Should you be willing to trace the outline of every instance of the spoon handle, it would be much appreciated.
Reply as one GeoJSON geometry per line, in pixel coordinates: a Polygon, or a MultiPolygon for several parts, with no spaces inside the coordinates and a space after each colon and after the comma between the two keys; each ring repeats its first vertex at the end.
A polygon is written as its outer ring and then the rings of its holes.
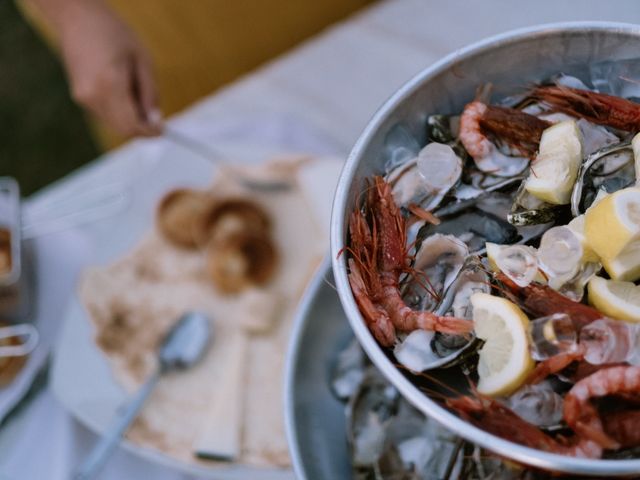
{"type": "Polygon", "coordinates": [[[157,372],[150,377],[133,398],[116,420],[104,434],[85,460],[78,469],[73,477],[73,480],[89,480],[95,478],[119,442],[131,423],[135,418],[159,379],[160,374],[157,372]]]}
{"type": "Polygon", "coordinates": [[[222,164],[226,164],[227,162],[223,160],[224,156],[205,143],[189,135],[185,135],[180,131],[166,125],[165,124],[163,131],[164,137],[188,150],[213,163],[222,164]]]}

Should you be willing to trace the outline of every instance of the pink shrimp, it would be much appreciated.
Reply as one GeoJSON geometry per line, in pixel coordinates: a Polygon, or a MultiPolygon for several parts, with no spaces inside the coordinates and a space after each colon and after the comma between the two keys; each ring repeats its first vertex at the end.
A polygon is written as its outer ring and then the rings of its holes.
{"type": "Polygon", "coordinates": [[[451,317],[440,316],[428,311],[416,311],[407,306],[399,291],[399,278],[401,273],[410,272],[405,220],[393,199],[390,187],[382,177],[375,176],[363,209],[365,213],[359,210],[352,212],[349,225],[351,242],[348,250],[352,256],[349,262],[350,270],[349,277],[354,297],[374,336],[384,345],[390,345],[395,336],[391,326],[400,331],[408,332],[419,329],[461,334],[471,331],[472,321],[451,317]]]}
{"type": "MultiPolygon", "coordinates": [[[[495,275],[496,279],[509,289],[513,300],[520,304],[533,318],[545,317],[558,313],[564,313],[570,318],[574,328],[579,332],[582,328],[603,317],[602,313],[592,307],[572,300],[559,293],[548,286],[533,282],[525,287],[521,287],[516,284],[504,274],[500,272],[495,275]]],[[[563,370],[574,362],[582,362],[585,354],[585,349],[578,345],[576,349],[553,356],[539,363],[527,379],[527,383],[533,384],[538,383],[546,378],[563,370]]]]}
{"type": "Polygon", "coordinates": [[[640,104],[618,97],[582,89],[572,88],[564,86],[538,86],[533,89],[531,94],[533,98],[540,100],[556,110],[579,118],[583,118],[593,123],[605,125],[622,130],[632,132],[640,132],[640,104]]]}
{"type": "Polygon", "coordinates": [[[467,151],[474,159],[479,158],[483,158],[491,154],[495,147],[481,130],[480,121],[488,109],[487,105],[479,101],[473,101],[465,106],[460,119],[460,125],[459,136],[460,140],[467,151]]]}
{"type": "Polygon", "coordinates": [[[504,405],[490,398],[481,396],[477,392],[475,397],[463,396],[446,400],[446,404],[455,411],[463,418],[478,427],[490,433],[510,441],[534,448],[563,455],[587,458],[600,458],[603,450],[598,443],[586,438],[575,436],[565,442],[550,436],[541,431],[538,427],[526,421],[504,405]]]}
{"type": "Polygon", "coordinates": [[[579,435],[596,442],[605,449],[620,449],[621,443],[605,432],[602,420],[591,400],[596,398],[614,395],[640,394],[640,367],[634,366],[618,366],[602,369],[576,383],[565,396],[563,413],[566,423],[579,435]]]}
{"type": "Polygon", "coordinates": [[[494,276],[498,280],[508,288],[514,296],[516,301],[528,312],[535,318],[547,316],[557,313],[563,313],[569,316],[576,330],[579,331],[585,326],[599,319],[603,318],[603,314],[596,309],[587,305],[571,300],[548,286],[533,282],[525,287],[521,287],[516,284],[504,274],[500,272],[494,276]]]}
{"type": "Polygon", "coordinates": [[[487,171],[491,168],[510,168],[511,170],[519,168],[517,158],[507,156],[501,153],[494,143],[488,138],[490,136],[513,147],[522,153],[525,157],[532,158],[536,153],[542,132],[550,123],[516,109],[488,105],[478,100],[476,100],[466,105],[460,119],[459,139],[480,170],[487,171]]]}

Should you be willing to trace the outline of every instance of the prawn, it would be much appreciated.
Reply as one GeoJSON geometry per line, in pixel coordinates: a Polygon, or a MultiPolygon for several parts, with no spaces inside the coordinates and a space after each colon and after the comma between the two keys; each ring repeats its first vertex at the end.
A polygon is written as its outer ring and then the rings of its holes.
{"type": "MultiPolygon", "coordinates": [[[[571,320],[573,326],[578,333],[582,328],[603,317],[602,313],[591,307],[570,299],[548,286],[533,282],[523,288],[519,286],[503,273],[499,272],[494,276],[497,280],[507,287],[516,302],[520,304],[528,313],[537,318],[549,316],[558,313],[566,314],[571,320]]],[[[539,383],[550,375],[560,372],[574,362],[580,362],[584,359],[585,350],[580,344],[575,349],[555,355],[538,363],[525,382],[531,384],[539,383]]]]}
{"type": "Polygon", "coordinates": [[[532,158],[536,153],[542,132],[551,123],[516,109],[489,105],[477,100],[466,105],[460,118],[459,140],[481,171],[498,173],[502,171],[507,176],[518,174],[527,166],[527,158],[532,158]],[[511,157],[502,153],[494,143],[490,140],[489,135],[513,147],[522,153],[526,158],[511,157]]]}
{"type": "Polygon", "coordinates": [[[603,317],[602,313],[596,309],[587,305],[571,300],[548,286],[533,282],[524,287],[520,287],[503,273],[499,272],[495,276],[496,279],[507,287],[514,296],[516,301],[535,318],[547,316],[557,313],[563,313],[569,316],[574,327],[578,332],[585,326],[603,317]]]}
{"type": "Polygon", "coordinates": [[[640,131],[640,105],[629,100],[614,96],[582,89],[572,88],[564,86],[537,86],[531,92],[532,97],[545,103],[556,110],[572,116],[585,119],[593,123],[604,125],[630,132],[640,131]]]}
{"type": "Polygon", "coordinates": [[[587,458],[600,458],[603,451],[602,447],[596,442],[588,438],[582,437],[577,435],[565,442],[546,434],[536,426],[526,421],[506,406],[492,399],[476,394],[476,397],[464,396],[447,399],[446,404],[455,411],[464,419],[490,433],[513,442],[532,448],[563,455],[587,458]]]}
{"type": "Polygon", "coordinates": [[[598,443],[601,447],[609,449],[616,449],[621,447],[623,442],[618,441],[609,433],[605,433],[605,428],[596,408],[592,403],[592,399],[613,395],[632,395],[640,393],[640,367],[634,366],[617,366],[599,370],[591,375],[577,382],[566,395],[564,399],[563,415],[566,422],[577,434],[598,443]]]}
{"type": "Polygon", "coordinates": [[[402,298],[399,288],[400,273],[411,272],[409,265],[410,258],[406,244],[406,227],[405,220],[393,199],[390,187],[381,176],[375,176],[363,208],[352,213],[349,224],[351,242],[348,250],[352,257],[349,262],[349,277],[354,297],[374,336],[384,345],[390,345],[395,336],[391,328],[405,332],[421,329],[456,334],[462,334],[470,332],[473,326],[471,321],[447,316],[439,316],[429,311],[417,311],[410,308],[402,298]]]}

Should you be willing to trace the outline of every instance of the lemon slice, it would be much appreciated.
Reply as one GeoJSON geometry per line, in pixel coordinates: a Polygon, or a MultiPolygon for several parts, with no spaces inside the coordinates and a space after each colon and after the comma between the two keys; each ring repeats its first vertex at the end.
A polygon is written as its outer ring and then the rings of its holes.
{"type": "Polygon", "coordinates": [[[570,203],[571,194],[582,159],[582,136],[575,120],[564,120],[544,130],[541,137],[538,154],[531,164],[531,172],[525,183],[525,189],[534,196],[546,202],[553,204],[566,204],[570,203]]]}
{"type": "Polygon", "coordinates": [[[609,195],[596,204],[589,208],[585,214],[584,227],[584,233],[588,244],[602,260],[609,261],[613,260],[625,251],[635,250],[632,245],[640,240],[640,188],[630,187],[616,192],[609,195]]]}
{"type": "Polygon", "coordinates": [[[502,250],[506,246],[504,245],[497,244],[490,242],[486,242],[485,245],[488,265],[491,271],[495,272],[499,272],[500,270],[496,262],[496,259],[502,250]]]}
{"type": "Polygon", "coordinates": [[[602,313],[613,318],[629,321],[640,322],[640,287],[631,282],[610,280],[599,277],[593,277],[588,284],[589,302],[602,313]]]}
{"type": "Polygon", "coordinates": [[[533,368],[534,363],[529,354],[527,331],[529,321],[525,314],[513,303],[503,298],[494,296],[484,293],[474,293],[470,299],[473,309],[474,330],[477,336],[486,341],[479,353],[478,371],[479,375],[478,391],[483,394],[491,396],[507,395],[518,389],[533,368]]]}
{"type": "Polygon", "coordinates": [[[605,259],[601,259],[601,262],[604,268],[613,280],[622,281],[635,281],[640,279],[640,243],[636,243],[631,245],[615,258],[611,260],[605,259]]]}
{"type": "Polygon", "coordinates": [[[599,257],[588,244],[584,231],[585,216],[584,214],[576,217],[567,224],[567,226],[576,236],[580,242],[583,249],[582,262],[587,263],[595,263],[599,261],[599,257]]]}

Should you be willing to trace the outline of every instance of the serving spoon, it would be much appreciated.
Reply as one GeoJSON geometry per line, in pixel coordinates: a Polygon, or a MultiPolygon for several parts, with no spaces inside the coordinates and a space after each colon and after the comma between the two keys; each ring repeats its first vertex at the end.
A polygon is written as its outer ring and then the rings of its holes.
{"type": "Polygon", "coordinates": [[[159,364],[155,371],[147,380],[120,415],[103,436],[73,476],[73,480],[87,480],[95,478],[138,413],[162,375],[175,370],[184,370],[192,366],[200,360],[209,344],[211,335],[209,319],[205,315],[195,312],[188,312],[183,315],[165,337],[158,353],[159,364]]]}
{"type": "Polygon", "coordinates": [[[223,155],[205,143],[168,125],[164,125],[162,131],[164,138],[201,157],[212,163],[216,164],[224,168],[236,181],[250,190],[268,193],[274,193],[286,191],[291,189],[293,183],[285,179],[264,177],[266,178],[253,177],[239,169],[225,160],[223,155]]]}

